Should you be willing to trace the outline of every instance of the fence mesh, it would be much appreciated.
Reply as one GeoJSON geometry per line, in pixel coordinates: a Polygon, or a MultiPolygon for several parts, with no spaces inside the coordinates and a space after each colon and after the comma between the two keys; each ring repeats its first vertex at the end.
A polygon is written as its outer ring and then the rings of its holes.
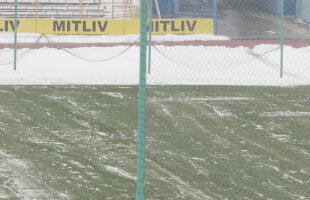
{"type": "MultiPolygon", "coordinates": [[[[145,193],[146,199],[304,199],[310,198],[308,189],[309,181],[309,142],[307,142],[309,126],[309,112],[307,88],[271,87],[278,86],[310,85],[309,62],[310,30],[309,3],[305,0],[152,0],[152,10],[148,10],[148,16],[153,16],[150,61],[147,72],[146,137],[145,193]],[[281,15],[281,2],[285,2],[283,21],[281,15]],[[281,36],[283,40],[283,60],[281,60],[281,36]]],[[[18,31],[17,73],[0,80],[5,84],[24,84],[23,80],[19,75],[25,75],[40,83],[49,79],[49,84],[68,84],[62,78],[70,84],[138,84],[139,72],[139,37],[134,24],[140,17],[140,2],[135,0],[41,1],[20,0],[18,17],[21,24],[50,19],[55,29],[53,33],[18,31]],[[112,20],[117,30],[122,27],[123,32],[114,37],[111,32],[96,34],[91,32],[110,28],[110,24],[105,25],[106,20],[112,20]],[[123,20],[133,20],[125,27],[123,20]]],[[[135,159],[135,151],[121,144],[118,152],[127,152],[119,158],[112,153],[112,158],[103,156],[103,162],[111,162],[106,168],[121,177],[114,185],[122,182],[116,192],[106,193],[116,198],[132,199],[135,192],[131,184],[135,182],[133,160],[123,162],[122,159],[135,159]]],[[[8,69],[13,69],[13,50],[14,36],[13,30],[14,0],[6,0],[0,3],[0,46],[0,70],[7,73],[8,69]]],[[[130,103],[128,107],[137,106],[137,98],[120,94],[120,90],[129,89],[121,85],[118,89],[100,92],[118,103],[114,98],[119,98],[122,104],[130,103]]],[[[116,106],[108,110],[114,117],[113,108],[119,116],[124,114],[124,120],[113,122],[110,129],[114,131],[114,126],[120,126],[117,130],[127,131],[126,120],[132,120],[135,114],[128,115],[116,106]]],[[[109,148],[97,146],[108,150],[115,148],[114,143],[120,144],[114,137],[109,148]]],[[[102,190],[110,190],[109,186],[105,186],[104,178],[99,180],[102,190]]],[[[123,134],[114,134],[126,141],[130,140],[123,134]]],[[[137,92],[137,88],[133,87],[130,94],[137,92]]],[[[105,169],[98,167],[101,176],[105,169]]],[[[137,130],[131,130],[135,135],[137,130]]],[[[116,177],[111,175],[110,180],[116,177]]],[[[106,137],[105,133],[100,135],[106,137]]]]}
{"type": "MultiPolygon", "coordinates": [[[[284,63],[287,74],[283,79],[279,79],[281,49],[280,45],[281,37],[281,6],[280,1],[270,1],[266,4],[261,1],[219,1],[218,6],[218,36],[193,34],[194,35],[173,35],[173,42],[169,41],[164,41],[158,44],[156,37],[153,37],[153,52],[152,59],[153,70],[149,77],[149,83],[186,84],[240,84],[244,83],[254,85],[275,84],[281,83],[286,80],[288,85],[290,81],[301,83],[307,81],[308,75],[303,73],[294,78],[288,75],[291,70],[296,70],[297,66],[289,62],[296,59],[287,57],[292,56],[296,56],[294,52],[290,53],[288,51],[294,51],[300,56],[298,47],[307,46],[309,35],[309,26],[300,22],[294,13],[296,12],[296,1],[286,1],[285,7],[284,24],[284,58],[287,60],[284,63]]],[[[179,1],[181,13],[191,13],[193,9],[193,5],[199,4],[195,7],[204,8],[204,5],[211,5],[204,16],[214,16],[213,1],[179,1]]],[[[303,64],[298,66],[298,72],[306,71],[307,55],[302,55],[305,59],[300,59],[303,64]]],[[[208,27],[201,27],[204,29],[210,28],[208,27]]],[[[197,20],[201,20],[201,15],[197,20]]]]}
{"type": "MultiPolygon", "coordinates": [[[[49,1],[23,0],[18,2],[18,22],[19,24],[17,32],[17,67],[20,72],[31,75],[31,71],[41,74],[41,81],[48,80],[53,75],[54,83],[62,84],[57,80],[62,79],[71,74],[75,83],[99,83],[111,83],[112,79],[119,83],[138,83],[138,60],[134,60],[126,70],[122,69],[121,58],[128,58],[132,61],[138,54],[138,49],[139,37],[138,32],[134,35],[124,36],[124,20],[136,20],[139,16],[138,8],[140,8],[139,1],[134,0],[118,1],[114,0],[98,1],[89,0],[79,1],[59,1],[55,0],[49,1]],[[89,76],[92,80],[81,79],[77,78],[86,74],[80,70],[89,66],[93,69],[89,71],[89,76]],[[70,62],[64,62],[60,59],[57,63],[51,55],[60,55],[70,62]],[[38,52],[49,52],[46,57],[38,56],[38,52]],[[86,50],[77,48],[80,47],[93,47],[86,50]],[[79,65],[75,64],[82,61],[86,63],[79,65]],[[114,79],[112,74],[106,72],[113,72],[111,73],[118,77],[114,79]],[[123,71],[123,73],[113,73],[116,71],[123,71]],[[35,67],[40,65],[41,62],[43,66],[39,68],[35,67]],[[125,78],[121,78],[126,73],[125,78]]],[[[13,69],[14,59],[14,8],[15,4],[13,0],[9,0],[0,3],[0,10],[2,11],[0,17],[0,34],[1,38],[0,61],[3,70],[13,69]]],[[[22,81],[5,79],[5,83],[25,83],[22,81]]],[[[140,25],[135,21],[133,30],[140,25]]]]}
{"type": "MultiPolygon", "coordinates": [[[[285,137],[290,137],[290,141],[297,140],[299,134],[305,135],[306,131],[284,125],[289,121],[283,116],[292,117],[297,109],[308,110],[307,106],[294,107],[294,103],[299,94],[284,90],[282,94],[271,86],[284,86],[309,83],[310,73],[308,69],[309,57],[309,25],[303,22],[296,8],[301,1],[284,1],[283,36],[284,41],[283,52],[283,66],[281,66],[281,1],[219,0],[215,12],[214,1],[179,1],[173,4],[171,12],[161,16],[184,19],[193,18],[199,20],[206,18],[214,19],[217,13],[217,34],[199,34],[164,36],[153,34],[152,39],[151,70],[147,75],[148,89],[147,115],[146,182],[146,196],[150,199],[237,199],[296,198],[309,196],[308,192],[292,189],[290,178],[301,181],[298,187],[304,188],[303,182],[307,180],[299,170],[292,166],[286,168],[287,162],[276,156],[277,152],[287,152],[287,148],[294,148],[294,142],[283,142],[285,137]],[[281,67],[283,67],[283,77],[281,78],[281,67]],[[291,188],[284,191],[280,188],[291,188]],[[255,87],[259,85],[266,87],[255,87]]],[[[303,128],[303,118],[298,123],[303,128]]],[[[210,28],[207,24],[202,29],[210,28]]],[[[155,12],[153,17],[158,18],[155,12]]],[[[297,149],[303,147],[298,145],[297,149]]]]}

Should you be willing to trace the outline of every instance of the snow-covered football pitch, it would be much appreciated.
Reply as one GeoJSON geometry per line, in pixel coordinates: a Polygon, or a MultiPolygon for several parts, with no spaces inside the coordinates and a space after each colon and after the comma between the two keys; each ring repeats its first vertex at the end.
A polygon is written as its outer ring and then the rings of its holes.
{"type": "MultiPolygon", "coordinates": [[[[310,173],[310,86],[282,87],[258,86],[148,86],[146,136],[146,154],[145,185],[146,199],[191,199],[195,200],[218,199],[309,199],[310,173]]],[[[134,199],[136,184],[138,86],[0,86],[0,199],[134,199]]]]}

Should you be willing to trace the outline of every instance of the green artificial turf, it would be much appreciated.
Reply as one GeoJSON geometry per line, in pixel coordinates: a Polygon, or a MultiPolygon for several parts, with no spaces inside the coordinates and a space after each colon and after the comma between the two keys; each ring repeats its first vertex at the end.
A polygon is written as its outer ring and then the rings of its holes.
{"type": "MultiPolygon", "coordinates": [[[[290,87],[204,86],[148,86],[147,96],[145,192],[146,199],[194,199],[310,199],[310,86],[290,87]]],[[[137,134],[138,86],[0,86],[0,199],[134,199],[136,188],[137,134]]]]}

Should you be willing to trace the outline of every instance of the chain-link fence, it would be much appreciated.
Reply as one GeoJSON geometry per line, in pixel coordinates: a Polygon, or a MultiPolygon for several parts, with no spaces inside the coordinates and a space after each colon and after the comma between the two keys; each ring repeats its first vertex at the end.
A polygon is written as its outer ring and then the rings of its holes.
{"type": "MultiPolygon", "coordinates": [[[[153,16],[154,20],[153,27],[153,65],[152,72],[149,76],[149,83],[196,84],[237,84],[245,81],[249,84],[260,85],[281,83],[286,81],[289,85],[289,79],[294,82],[307,83],[307,56],[299,52],[302,48],[308,45],[309,34],[308,17],[306,10],[306,3],[302,1],[285,1],[283,35],[284,43],[283,56],[283,66],[281,66],[281,1],[225,1],[209,0],[199,1],[171,0],[167,1],[153,0],[153,16]],[[282,67],[284,74],[283,79],[278,79],[282,67]],[[294,62],[304,63],[295,67],[294,62]],[[303,56],[304,59],[296,59],[296,56],[303,56]],[[298,75],[293,71],[304,72],[298,75]],[[160,18],[165,21],[155,21],[160,18]]],[[[100,19],[131,19],[138,14],[129,15],[139,6],[137,2],[131,1],[122,1],[121,5],[116,6],[116,2],[76,2],[71,4],[67,2],[63,4],[57,2],[53,3],[30,1],[19,2],[18,16],[21,26],[19,30],[19,47],[23,47],[22,43],[29,43],[28,47],[36,48],[35,43],[45,43],[56,42],[54,46],[61,47],[60,43],[74,43],[78,40],[83,43],[96,43],[97,39],[91,36],[96,30],[100,34],[114,34],[106,31],[109,27],[125,27],[117,34],[138,33],[133,31],[138,23],[131,28],[132,24],[126,25],[122,23],[109,24],[100,19]],[[88,37],[77,36],[78,39],[66,39],[62,36],[51,38],[49,34],[60,35],[74,34],[79,35],[88,34],[88,37]],[[49,23],[52,30],[48,32],[39,29],[49,23]],[[116,18],[115,9],[124,14],[116,18]],[[22,32],[37,32],[37,35],[27,35],[22,32]],[[88,21],[83,18],[98,19],[99,21],[88,21]],[[34,30],[21,27],[25,24],[34,30]],[[49,18],[61,18],[55,21],[49,18]],[[43,32],[46,37],[40,37],[43,32]],[[127,8],[133,8],[127,12],[127,8]],[[94,13],[102,13],[98,16],[94,13]],[[50,38],[43,42],[44,38],[50,38]]],[[[14,24],[13,1],[7,1],[1,4],[2,14],[2,47],[12,47],[14,36],[12,32],[14,24]]],[[[2,64],[11,63],[13,59],[10,51],[7,56],[3,56],[2,64]]],[[[129,39],[128,43],[134,44],[138,37],[134,39],[129,39]]],[[[19,53],[17,57],[22,58],[25,53],[19,53]]],[[[23,48],[18,48],[18,52],[24,52],[23,48]]],[[[99,43],[106,43],[106,40],[99,40],[99,43]]],[[[121,42],[127,42],[125,38],[121,42]]],[[[88,60],[103,60],[101,59],[92,59],[88,60]]]]}
{"type": "MultiPolygon", "coordinates": [[[[155,33],[152,37],[151,64],[147,78],[148,90],[147,94],[146,135],[146,195],[147,199],[261,199],[310,198],[309,192],[302,192],[299,188],[305,188],[309,176],[304,177],[299,167],[306,168],[306,162],[295,160],[291,149],[309,152],[309,145],[302,146],[300,137],[307,138],[305,120],[309,119],[307,114],[298,115],[304,111],[309,111],[309,107],[304,104],[297,106],[296,102],[306,98],[298,89],[280,89],[274,86],[308,85],[310,79],[309,60],[309,18],[305,6],[309,4],[305,1],[285,0],[282,14],[282,1],[274,0],[218,0],[215,7],[213,1],[181,1],[166,1],[166,7],[172,10],[161,15],[168,18],[195,19],[197,23],[196,28],[208,29],[217,27],[217,34],[201,34],[194,31],[189,35],[176,34],[167,40],[155,33]],[[213,25],[202,25],[198,22],[205,18],[213,19],[213,25]],[[285,159],[285,154],[297,162],[295,168],[285,159]],[[300,128],[294,126],[295,121],[300,128]],[[301,142],[297,145],[293,140],[301,142]]],[[[156,12],[153,17],[158,18],[156,12]]]]}
{"type": "Polygon", "coordinates": [[[156,1],[153,0],[153,4],[155,5],[153,8],[153,14],[155,18],[170,18],[168,19],[175,18],[213,18],[214,5],[214,1],[212,0],[202,0],[204,1],[198,0],[197,0],[190,1],[178,0],[156,1]]]}
{"type": "MultiPolygon", "coordinates": [[[[309,50],[310,41],[309,22],[310,4],[305,0],[150,0],[147,4],[153,8],[148,10],[148,16],[153,18],[149,45],[150,45],[146,78],[147,83],[146,110],[146,144],[145,195],[147,199],[310,199],[308,188],[309,182],[309,122],[308,87],[285,87],[310,84],[310,73],[308,65],[310,61],[309,50]]],[[[138,85],[139,69],[138,47],[140,40],[139,31],[140,1],[130,0],[40,1],[20,0],[18,4],[17,71],[13,73],[14,51],[14,0],[6,0],[0,3],[0,46],[1,84],[115,84],[120,88],[100,93],[112,98],[111,102],[128,104],[130,108],[138,103],[138,98],[120,93],[128,88],[119,85],[138,85]]],[[[128,151],[119,158],[113,152],[95,165],[99,174],[103,176],[111,172],[120,178],[111,185],[105,185],[105,179],[97,179],[101,188],[87,188],[87,183],[81,184],[87,192],[95,190],[108,190],[121,182],[120,186],[109,194],[126,199],[132,198],[134,191],[128,190],[129,184],[135,181],[133,161],[121,161],[127,157],[136,159],[134,150],[125,147],[121,144],[119,152],[128,151]],[[117,168],[102,162],[110,162],[121,167],[117,168]],[[105,164],[105,168],[98,165],[105,164]]],[[[124,121],[117,121],[108,127],[120,126],[115,131],[127,129],[125,121],[134,117],[121,110],[115,115],[112,110],[118,107],[109,110],[112,116],[124,115],[124,121]]],[[[94,148],[113,151],[114,143],[119,144],[117,139],[111,137],[111,146],[106,148],[99,145],[94,148]]],[[[66,185],[74,198],[76,188],[70,185],[66,185]]],[[[122,133],[114,136],[122,138],[126,143],[128,138],[122,133]]],[[[97,183],[92,179],[92,174],[85,174],[92,181],[92,186],[97,183]]],[[[81,126],[92,127],[82,120],[81,126]]],[[[130,88],[130,94],[134,93],[137,87],[130,88]]],[[[88,116],[95,116],[96,111],[91,111],[88,116]]],[[[102,124],[94,126],[99,129],[106,125],[102,124]]],[[[106,136],[103,131],[100,136],[106,136]]],[[[86,142],[84,146],[91,145],[86,142]]],[[[136,134],[136,129],[131,132],[136,134]]]]}
{"type": "MultiPolygon", "coordinates": [[[[118,1],[114,0],[100,1],[87,0],[73,1],[62,1],[26,0],[18,1],[17,8],[17,15],[18,25],[16,41],[17,48],[14,50],[15,0],[8,0],[4,2],[0,2],[0,8],[1,12],[0,19],[0,40],[1,45],[0,54],[0,64],[4,70],[14,69],[14,58],[17,62],[17,68],[20,73],[25,73],[29,75],[31,71],[35,71],[40,74],[42,80],[48,80],[51,75],[55,74],[53,83],[61,83],[57,77],[64,80],[67,75],[63,70],[74,76],[75,83],[99,82],[104,83],[111,83],[112,75],[105,72],[118,70],[122,71],[122,64],[117,65],[121,68],[116,69],[114,62],[120,62],[122,56],[128,56],[132,60],[137,54],[139,38],[138,32],[139,22],[136,20],[139,16],[138,10],[140,7],[139,2],[134,0],[118,1]],[[49,51],[51,55],[60,54],[69,59],[67,63],[62,60],[55,63],[53,58],[46,55],[47,57],[38,56],[38,52],[49,51]],[[94,71],[89,71],[93,81],[76,78],[84,75],[83,70],[89,65],[84,64],[89,63],[94,71]],[[71,65],[77,61],[86,62],[80,65],[71,65]],[[88,47],[88,51],[83,51],[78,47],[88,47]],[[130,34],[136,35],[125,36],[125,30],[130,34]],[[16,49],[16,56],[13,55],[16,49]],[[37,67],[41,65],[46,67],[37,67]]],[[[117,78],[113,80],[119,83],[138,83],[138,78],[137,74],[138,66],[138,60],[129,62],[131,67],[125,69],[123,74],[130,74],[124,80],[119,73],[117,78]]],[[[14,78],[5,80],[6,83],[14,83],[14,78]]],[[[23,81],[19,82],[16,78],[17,83],[24,83],[23,81]]]]}
{"type": "MultiPolygon", "coordinates": [[[[296,13],[300,12],[296,7],[296,1],[285,1],[284,14],[284,26],[283,35],[284,39],[283,66],[281,64],[281,1],[268,1],[268,3],[261,1],[218,1],[217,15],[214,15],[214,1],[200,1],[198,6],[192,6],[198,4],[196,1],[181,1],[176,5],[183,11],[178,13],[190,13],[198,7],[203,9],[206,13],[196,19],[197,25],[195,28],[207,29],[212,27],[214,32],[217,27],[218,37],[214,37],[212,34],[202,36],[198,34],[186,35],[174,35],[173,42],[169,41],[162,42],[159,44],[153,36],[152,72],[149,76],[149,83],[194,84],[246,84],[255,85],[276,84],[285,82],[289,84],[294,82],[307,83],[308,78],[307,72],[307,55],[306,50],[302,55],[304,59],[297,59],[304,64],[296,66],[296,56],[301,56],[300,51],[302,47],[308,46],[309,32],[309,26],[301,21],[301,17],[296,13]],[[214,19],[217,17],[217,26],[210,27],[199,24],[199,20],[205,16],[214,19]],[[280,69],[283,67],[284,73],[284,77],[280,80],[280,69]],[[292,72],[298,70],[300,74],[292,72]],[[204,5],[209,8],[205,9],[204,5]]],[[[187,17],[194,18],[196,17],[189,14],[190,16],[178,15],[176,16],[186,19],[187,17]]]]}

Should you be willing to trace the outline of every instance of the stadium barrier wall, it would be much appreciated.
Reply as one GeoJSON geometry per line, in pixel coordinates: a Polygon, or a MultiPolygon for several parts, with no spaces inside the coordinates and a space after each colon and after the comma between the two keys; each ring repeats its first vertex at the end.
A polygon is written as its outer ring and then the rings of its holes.
{"type": "MultiPolygon", "coordinates": [[[[97,20],[83,19],[85,20],[77,19],[19,19],[18,32],[27,33],[43,33],[47,35],[116,35],[139,34],[140,30],[140,20],[97,20]]],[[[209,19],[155,19],[153,22],[153,34],[214,34],[214,19],[209,19]]],[[[14,19],[0,19],[0,32],[14,32],[14,19]]]]}

